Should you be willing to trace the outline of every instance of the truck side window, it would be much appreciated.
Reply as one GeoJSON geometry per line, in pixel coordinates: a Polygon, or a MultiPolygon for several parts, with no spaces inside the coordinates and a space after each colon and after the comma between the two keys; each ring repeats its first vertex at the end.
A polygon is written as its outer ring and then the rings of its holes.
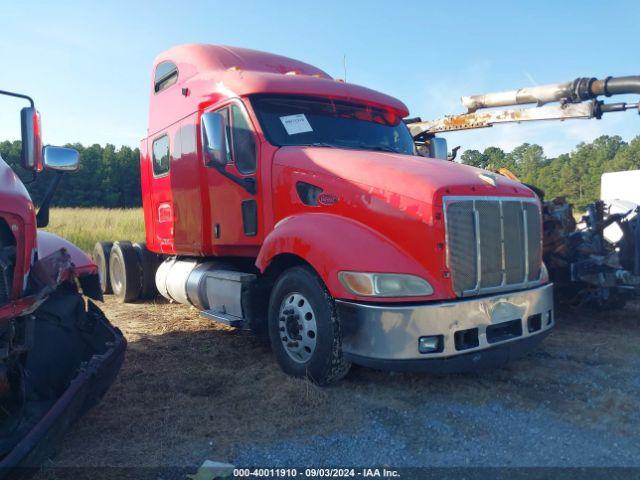
{"type": "Polygon", "coordinates": [[[169,139],[168,135],[164,135],[158,138],[153,141],[152,151],[153,169],[154,176],[160,176],[167,173],[170,167],[169,139]]]}
{"type": "Polygon", "coordinates": [[[178,72],[177,67],[174,63],[169,61],[165,61],[158,64],[155,71],[154,82],[154,88],[155,94],[163,90],[176,83],[178,78],[178,72]]]}
{"type": "Polygon", "coordinates": [[[255,172],[256,168],[256,147],[255,138],[251,129],[250,124],[243,110],[238,105],[234,104],[231,107],[233,147],[233,156],[237,167],[240,172],[246,174],[255,172]]]}

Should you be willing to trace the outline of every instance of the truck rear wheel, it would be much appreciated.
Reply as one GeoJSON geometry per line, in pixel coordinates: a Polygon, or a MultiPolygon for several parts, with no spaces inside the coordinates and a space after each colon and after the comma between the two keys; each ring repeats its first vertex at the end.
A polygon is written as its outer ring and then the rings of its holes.
{"type": "Polygon", "coordinates": [[[311,268],[304,266],[295,266],[282,273],[276,282],[271,294],[269,305],[269,334],[272,347],[278,363],[285,372],[296,377],[306,377],[321,386],[338,381],[348,372],[350,365],[342,356],[342,338],[341,327],[334,301],[321,279],[311,268]]]}
{"type": "Polygon", "coordinates": [[[113,244],[112,242],[97,242],[94,247],[93,252],[93,258],[98,268],[98,272],[100,287],[103,294],[111,294],[112,290],[109,271],[109,264],[110,254],[113,244]]]}
{"type": "Polygon", "coordinates": [[[140,243],[134,243],[133,245],[139,260],[141,268],[141,286],[140,299],[148,299],[155,298],[158,293],[155,280],[156,272],[159,265],[158,256],[154,253],[148,250],[145,242],[140,243]]]}
{"type": "Polygon", "coordinates": [[[141,268],[138,256],[131,242],[127,241],[116,241],[113,245],[110,256],[110,277],[113,293],[120,302],[125,303],[133,302],[138,299],[140,295],[142,285],[141,268]]]}

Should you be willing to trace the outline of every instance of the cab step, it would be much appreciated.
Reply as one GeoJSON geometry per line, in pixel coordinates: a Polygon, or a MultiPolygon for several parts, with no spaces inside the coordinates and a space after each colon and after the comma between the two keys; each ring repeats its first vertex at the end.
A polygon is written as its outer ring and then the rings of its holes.
{"type": "Polygon", "coordinates": [[[201,312],[201,316],[208,319],[236,328],[243,328],[245,322],[244,318],[238,317],[230,314],[215,310],[205,310],[201,312]]]}

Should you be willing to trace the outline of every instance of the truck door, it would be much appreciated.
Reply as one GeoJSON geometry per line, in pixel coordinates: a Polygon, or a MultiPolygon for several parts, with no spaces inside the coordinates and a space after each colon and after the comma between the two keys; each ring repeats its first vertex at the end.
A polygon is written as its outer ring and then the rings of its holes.
{"type": "MultiPolygon", "coordinates": [[[[214,246],[224,247],[226,255],[252,255],[262,240],[262,228],[261,213],[258,196],[250,194],[241,186],[226,178],[212,167],[206,167],[207,183],[212,221],[212,242],[214,246]]],[[[227,128],[227,172],[239,177],[254,178],[259,186],[257,167],[258,147],[253,126],[249,117],[241,102],[235,101],[230,104],[217,110],[225,116],[227,128]]]]}
{"type": "Polygon", "coordinates": [[[164,253],[174,253],[174,212],[171,188],[171,159],[180,153],[175,150],[180,148],[180,141],[177,137],[179,130],[173,132],[168,130],[149,138],[151,158],[150,167],[150,199],[154,241],[155,245],[164,253]]]}

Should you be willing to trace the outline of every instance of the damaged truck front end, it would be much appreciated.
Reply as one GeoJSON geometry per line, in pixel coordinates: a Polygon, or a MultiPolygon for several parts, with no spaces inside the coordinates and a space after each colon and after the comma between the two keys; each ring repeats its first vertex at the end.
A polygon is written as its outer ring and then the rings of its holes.
{"type": "Polygon", "coordinates": [[[635,207],[623,212],[612,212],[612,205],[602,201],[597,201],[587,206],[585,214],[579,224],[575,221],[572,208],[562,196],[544,203],[544,260],[558,291],[560,300],[573,306],[582,306],[600,309],[611,309],[622,308],[628,300],[640,295],[640,207],[635,207]]]}
{"type": "Polygon", "coordinates": [[[19,467],[36,467],[53,453],[60,437],[75,420],[100,400],[113,381],[123,361],[126,343],[120,331],[110,324],[100,309],[89,299],[84,298],[81,284],[92,285],[97,274],[87,272],[77,278],[67,252],[63,248],[35,263],[29,281],[29,295],[22,301],[4,305],[0,319],[0,439],[0,478],[19,467]]]}
{"type": "Polygon", "coordinates": [[[90,299],[101,300],[97,268],[88,256],[68,241],[49,233],[36,230],[48,223],[48,206],[63,172],[78,169],[78,154],[74,150],[54,147],[41,148],[39,115],[29,97],[10,94],[30,101],[32,106],[22,109],[22,167],[34,175],[44,167],[57,173],[37,214],[22,181],[0,157],[0,478],[12,475],[18,468],[37,467],[54,452],[60,437],[75,420],[100,400],[113,381],[123,361],[126,342],[118,329],[112,326],[101,311],[90,299]]]}

